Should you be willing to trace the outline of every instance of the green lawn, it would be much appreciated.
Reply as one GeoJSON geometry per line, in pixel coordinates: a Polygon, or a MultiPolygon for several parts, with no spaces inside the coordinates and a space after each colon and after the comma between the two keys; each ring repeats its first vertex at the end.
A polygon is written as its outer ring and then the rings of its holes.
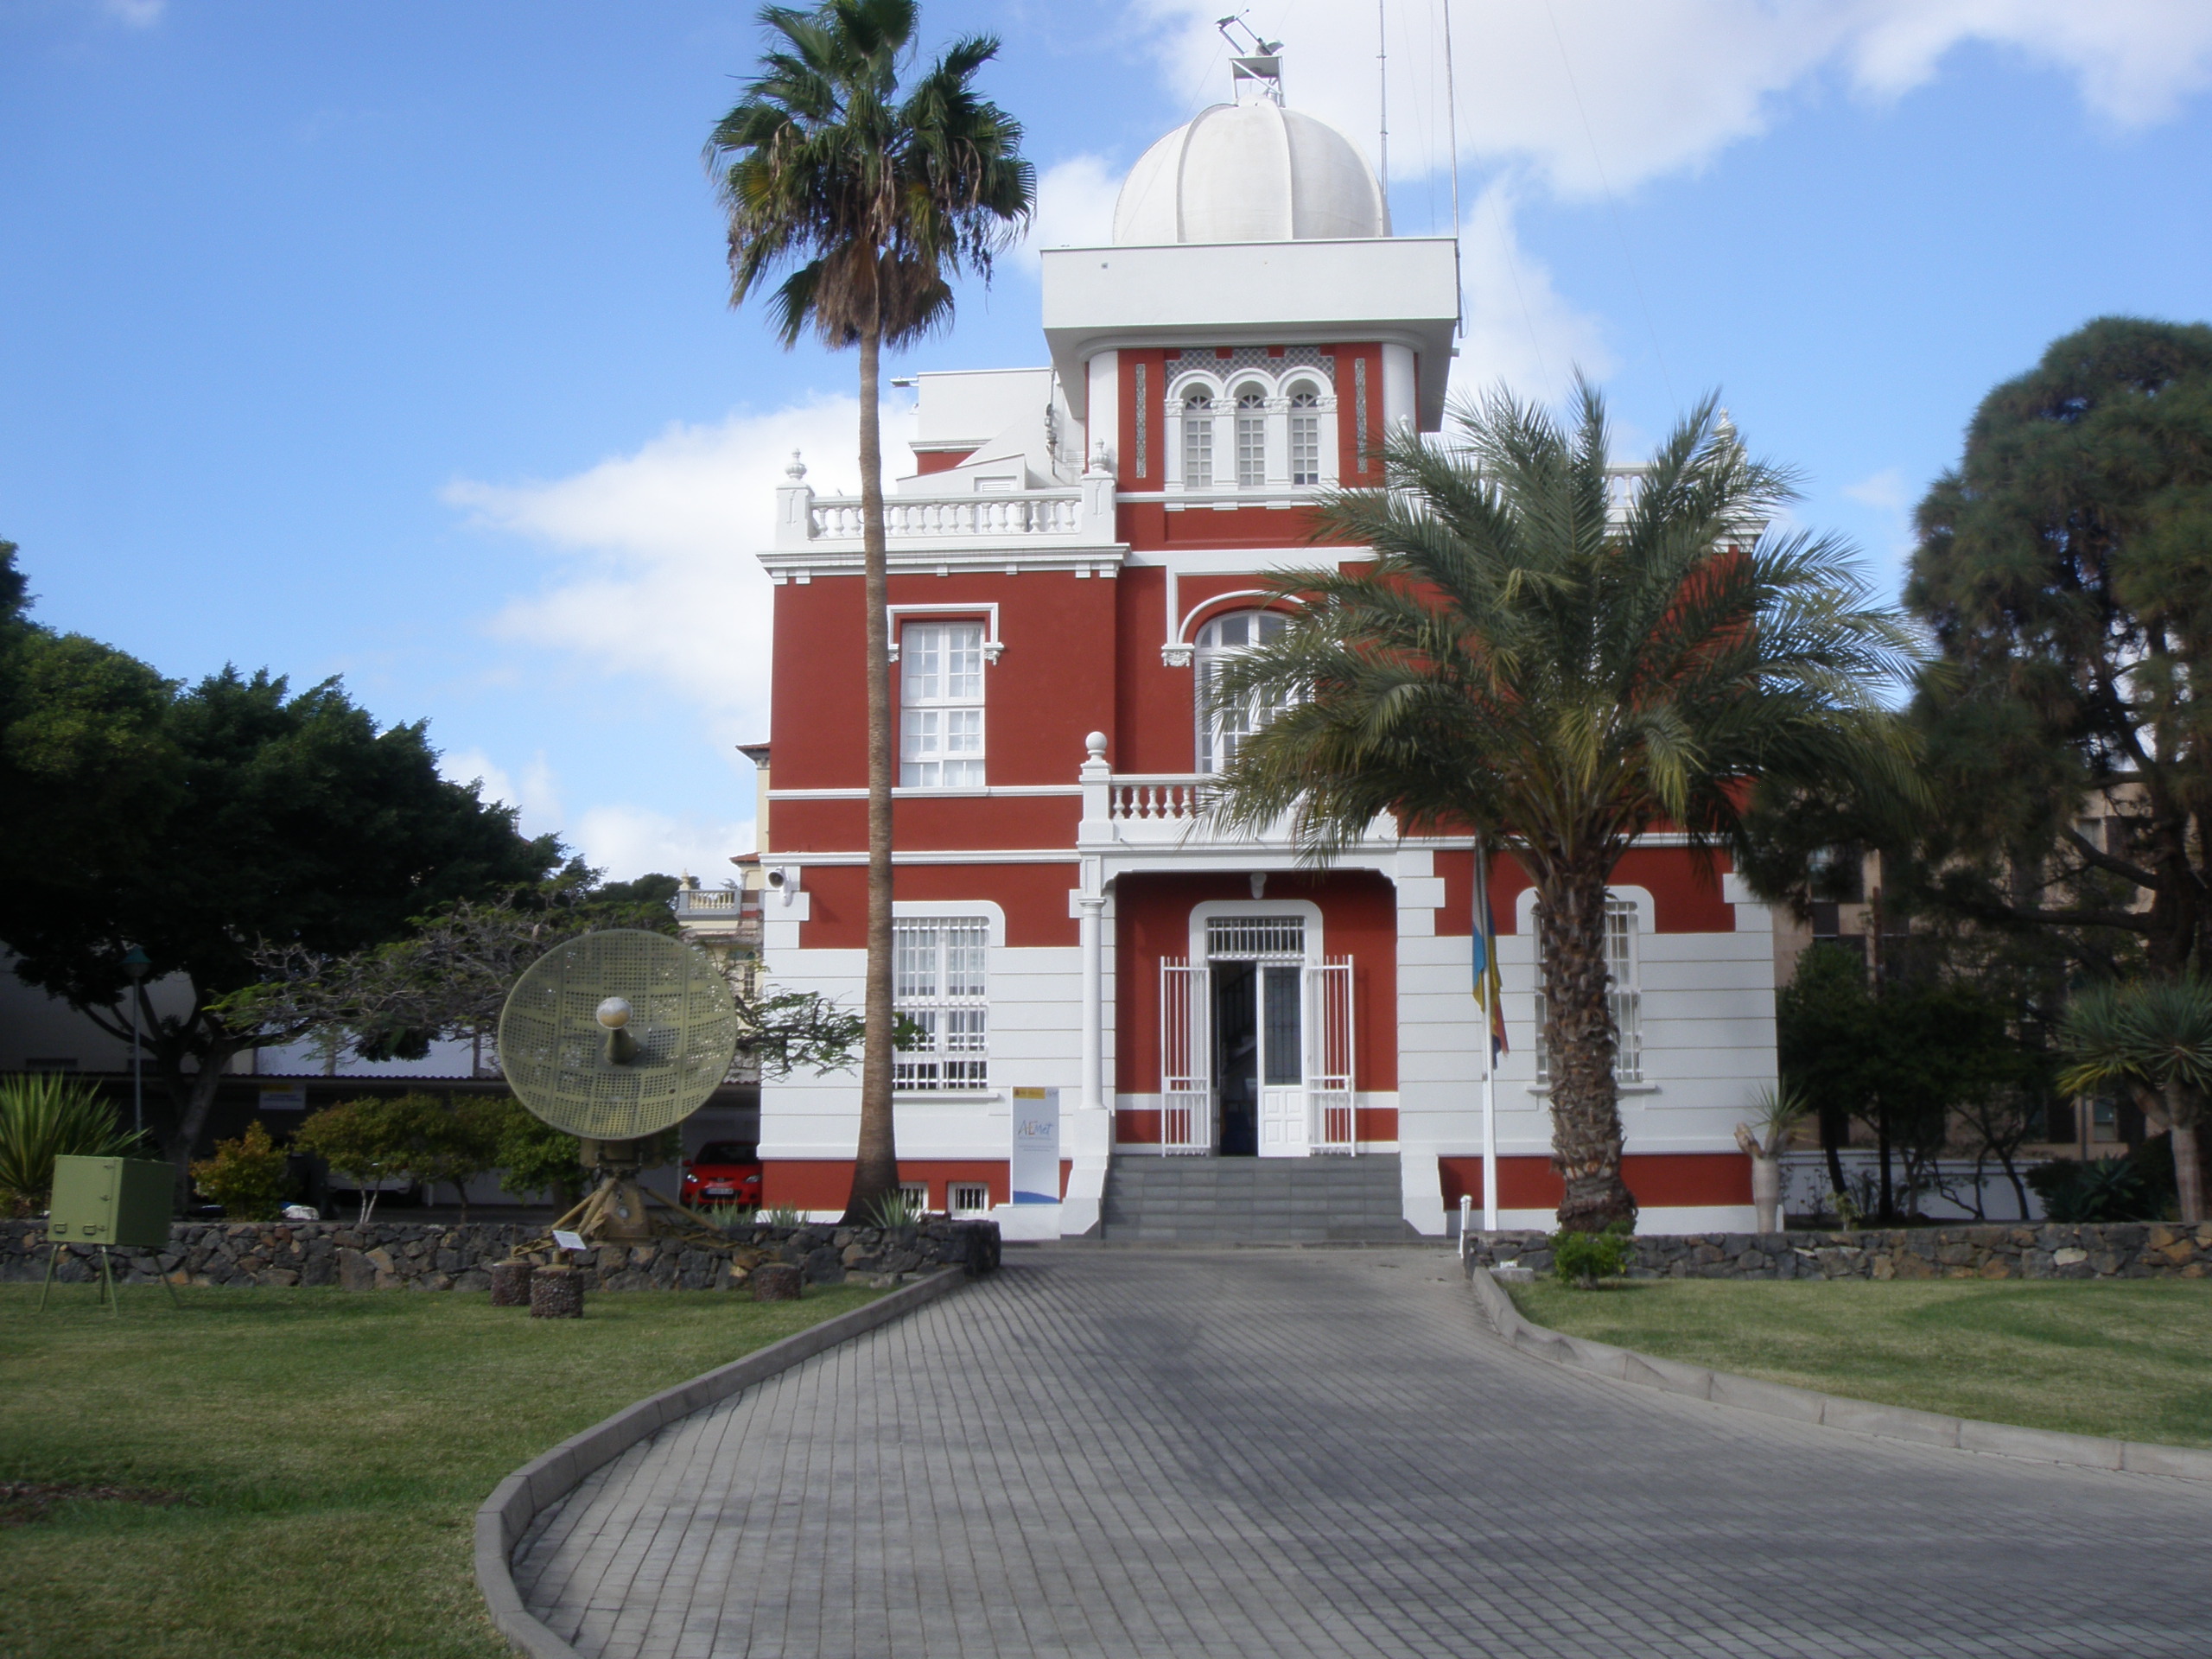
{"type": "Polygon", "coordinates": [[[801,1303],[766,1304],[707,1293],[594,1293],[582,1321],[531,1320],[524,1309],[493,1309],[484,1294],[187,1289],[178,1311],[158,1287],[126,1287],[120,1319],[93,1309],[90,1286],[57,1287],[49,1312],[35,1314],[36,1286],[0,1286],[0,1479],[181,1493],[181,1505],[87,1500],[58,1503],[41,1519],[0,1529],[0,1651],[16,1659],[489,1659],[509,1653],[484,1616],[471,1576],[473,1512],[499,1479],[532,1455],[632,1402],[873,1298],[859,1287],[811,1289],[801,1303]]]}
{"type": "Polygon", "coordinates": [[[2051,1281],[2048,1282],[1633,1281],[1583,1292],[1546,1281],[1509,1287],[1527,1318],[1555,1330],[1688,1363],[1834,1394],[1986,1421],[2140,1440],[2212,1446],[2212,1281],[2051,1281]]]}

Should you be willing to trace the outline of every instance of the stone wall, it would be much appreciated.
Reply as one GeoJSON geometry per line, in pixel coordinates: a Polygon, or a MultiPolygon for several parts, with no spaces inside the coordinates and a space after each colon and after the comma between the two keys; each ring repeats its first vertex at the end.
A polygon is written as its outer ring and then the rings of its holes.
{"type": "MultiPolygon", "coordinates": [[[[115,1250],[113,1265],[124,1282],[245,1287],[340,1286],[347,1289],[487,1290],[489,1266],[544,1236],[542,1230],[512,1224],[437,1224],[316,1223],[178,1223],[166,1250],[115,1250]]],[[[1000,1244],[995,1222],[938,1218],[900,1229],[760,1225],[715,1244],[670,1238],[637,1245],[603,1245],[582,1257],[547,1248],[531,1254],[542,1263],[563,1257],[585,1268],[587,1289],[715,1289],[739,1287],[762,1262],[780,1261],[800,1266],[812,1283],[864,1281],[884,1287],[952,1265],[973,1276],[997,1267],[1000,1244]]],[[[0,1282],[43,1279],[49,1262],[43,1230],[37,1222],[0,1223],[0,1282]]],[[[71,1243],[55,1272],[59,1281],[83,1284],[98,1277],[95,1248],[71,1243]]]]}
{"type": "MultiPolygon", "coordinates": [[[[1773,1235],[1725,1234],[1637,1236],[1637,1260],[1630,1277],[1891,1279],[1979,1278],[2081,1279],[2212,1276],[2212,1224],[2117,1224],[2074,1226],[2040,1223],[1846,1232],[1795,1231],[1773,1235]]],[[[1513,1261],[1543,1274],[1553,1263],[1547,1234],[1537,1232],[1499,1232],[1470,1236],[1470,1256],[1486,1268],[1513,1261]]]]}

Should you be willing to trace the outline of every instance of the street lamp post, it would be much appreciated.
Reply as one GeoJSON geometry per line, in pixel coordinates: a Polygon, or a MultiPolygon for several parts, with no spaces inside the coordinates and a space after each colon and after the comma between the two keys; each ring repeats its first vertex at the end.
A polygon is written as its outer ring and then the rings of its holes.
{"type": "Polygon", "coordinates": [[[134,1132],[143,1139],[143,1049],[141,1040],[142,983],[150,967],[150,959],[143,949],[134,944],[123,958],[122,965],[131,981],[133,1109],[134,1132]]]}

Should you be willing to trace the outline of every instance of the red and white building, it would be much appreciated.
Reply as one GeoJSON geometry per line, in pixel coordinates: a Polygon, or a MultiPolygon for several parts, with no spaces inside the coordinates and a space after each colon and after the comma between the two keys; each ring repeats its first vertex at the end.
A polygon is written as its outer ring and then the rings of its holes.
{"type": "MultiPolygon", "coordinates": [[[[1310,503],[1323,490],[1377,482],[1386,432],[1440,428],[1459,302],[1452,241],[1393,235],[1374,172],[1340,132],[1266,97],[1210,109],[1146,152],[1122,188],[1112,245],[1043,254],[1045,367],[919,376],[918,473],[887,499],[899,773],[895,807],[898,1000],[929,1039],[898,1061],[901,1173],[938,1208],[1007,1206],[1014,1090],[1056,1088],[1062,1105],[1063,1202],[1021,1210],[1021,1235],[1082,1235],[1096,1227],[1110,1161],[1177,1155],[1399,1158],[1406,1220],[1432,1236],[1481,1181],[1481,1017],[1471,997],[1472,850],[1467,838],[1402,836],[1388,823],[1323,872],[1303,868],[1286,837],[1224,837],[1201,815],[1208,779],[1235,750],[1241,722],[1202,717],[1209,664],[1280,624],[1263,608],[1263,573],[1362,558],[1360,548],[1309,544],[1310,503]]],[[[1627,1177],[1650,1230],[1749,1228],[1749,1174],[1731,1132],[1775,1074],[1773,918],[1727,871],[1701,872],[1680,844],[1657,836],[1629,852],[1616,874],[1614,937],[1627,1177]]],[[[772,768],[763,792],[764,967],[774,985],[861,1001],[866,909],[863,616],[859,501],[817,496],[795,456],[765,563],[775,582],[772,768]]],[[[1502,1225],[1548,1225],[1558,1196],[1537,1039],[1532,895],[1516,864],[1501,855],[1492,874],[1510,1050],[1496,1078],[1502,1225]]],[[[766,1204],[835,1211],[845,1203],[858,1127],[856,1072],[764,1084],[760,1130],[766,1204]]]]}

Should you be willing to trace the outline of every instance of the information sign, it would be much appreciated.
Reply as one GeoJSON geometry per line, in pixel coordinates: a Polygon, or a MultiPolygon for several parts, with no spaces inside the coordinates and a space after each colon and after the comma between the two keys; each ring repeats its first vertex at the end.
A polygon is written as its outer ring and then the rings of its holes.
{"type": "Polygon", "coordinates": [[[1018,1087],[1013,1090],[1011,1168],[1012,1202],[1017,1205],[1060,1203],[1059,1091],[1057,1088],[1018,1087]]]}

